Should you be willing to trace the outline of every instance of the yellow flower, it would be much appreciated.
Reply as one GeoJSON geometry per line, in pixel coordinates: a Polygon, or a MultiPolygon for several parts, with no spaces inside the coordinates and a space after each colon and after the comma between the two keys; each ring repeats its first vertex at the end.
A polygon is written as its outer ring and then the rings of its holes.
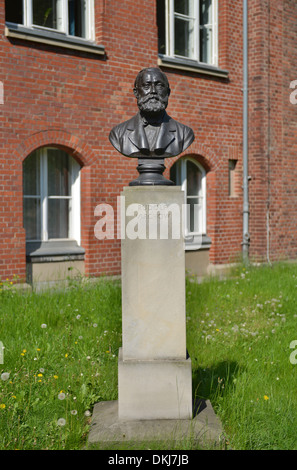
{"type": "Polygon", "coordinates": [[[26,354],[22,353],[21,352],[21,356],[24,356],[26,354]]]}
{"type": "Polygon", "coordinates": [[[68,357],[68,353],[66,353],[65,356],[66,359],[68,357]]]}
{"type": "Polygon", "coordinates": [[[41,373],[40,373],[36,376],[41,377],[44,375],[41,373]]]}
{"type": "Polygon", "coordinates": [[[22,352],[25,353],[28,351],[25,349],[24,348],[22,352]]]}
{"type": "Polygon", "coordinates": [[[269,400],[269,397],[266,395],[264,395],[264,400],[269,400]]]}
{"type": "Polygon", "coordinates": [[[38,351],[40,351],[40,348],[35,349],[38,351]]]}
{"type": "Polygon", "coordinates": [[[5,409],[6,405],[4,404],[0,404],[0,409],[5,409]]]}
{"type": "Polygon", "coordinates": [[[54,379],[58,379],[58,375],[54,375],[53,377],[54,379]]]}

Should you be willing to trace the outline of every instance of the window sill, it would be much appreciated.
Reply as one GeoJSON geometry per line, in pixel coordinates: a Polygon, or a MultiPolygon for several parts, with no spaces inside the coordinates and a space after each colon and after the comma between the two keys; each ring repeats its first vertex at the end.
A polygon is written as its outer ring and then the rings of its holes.
{"type": "Polygon", "coordinates": [[[26,255],[27,261],[32,263],[55,262],[61,261],[80,260],[84,260],[84,255],[85,251],[82,247],[78,246],[77,242],[73,240],[63,240],[59,241],[37,242],[26,242],[26,255]]]}
{"type": "Polygon", "coordinates": [[[210,65],[201,63],[188,59],[183,59],[166,56],[160,54],[158,58],[158,66],[173,68],[186,71],[193,72],[210,76],[218,77],[227,79],[230,73],[226,70],[223,70],[217,67],[210,65]]]}
{"type": "Polygon", "coordinates": [[[203,236],[193,237],[185,240],[185,251],[192,251],[205,250],[210,248],[211,244],[211,239],[205,234],[201,235],[203,236]]]}
{"type": "Polygon", "coordinates": [[[26,40],[53,46],[56,46],[77,51],[90,53],[100,55],[105,55],[105,51],[104,46],[96,44],[85,39],[69,36],[54,32],[35,29],[12,23],[6,23],[5,28],[5,37],[14,38],[26,40]]]}

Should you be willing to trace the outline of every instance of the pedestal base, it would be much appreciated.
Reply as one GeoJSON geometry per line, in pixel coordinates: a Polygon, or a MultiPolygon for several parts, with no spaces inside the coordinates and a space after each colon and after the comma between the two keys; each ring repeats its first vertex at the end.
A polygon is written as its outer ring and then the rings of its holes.
{"type": "MultiPolygon", "coordinates": [[[[215,414],[210,402],[208,400],[199,402],[197,413],[193,419],[189,420],[142,420],[127,421],[119,420],[118,415],[118,402],[114,401],[100,402],[95,405],[93,413],[91,426],[88,441],[88,446],[96,446],[105,447],[112,444],[118,444],[126,442],[133,442],[133,449],[137,449],[137,443],[146,442],[166,442],[167,448],[172,444],[176,445],[180,444],[184,450],[186,444],[191,448],[196,445],[203,448],[215,447],[220,448],[224,448],[224,438],[223,429],[220,421],[215,414]]],[[[129,443],[129,451],[132,448],[129,443]]]]}
{"type": "Polygon", "coordinates": [[[183,360],[151,360],[147,361],[141,360],[131,360],[123,361],[121,348],[119,354],[118,370],[119,386],[119,420],[127,420],[178,419],[192,419],[192,381],[191,362],[190,358],[183,360]]]}

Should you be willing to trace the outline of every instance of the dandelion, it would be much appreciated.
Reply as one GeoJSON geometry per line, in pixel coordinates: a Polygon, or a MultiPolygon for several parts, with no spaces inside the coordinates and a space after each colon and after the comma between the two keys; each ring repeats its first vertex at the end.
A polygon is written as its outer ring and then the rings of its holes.
{"type": "Polygon", "coordinates": [[[71,414],[73,415],[77,415],[77,410],[71,410],[71,414]]]}
{"type": "Polygon", "coordinates": [[[53,378],[57,380],[58,379],[58,375],[54,375],[53,378]]]}
{"type": "Polygon", "coordinates": [[[265,396],[263,397],[265,401],[269,400],[269,397],[267,395],[263,395],[265,396]]]}
{"type": "Polygon", "coordinates": [[[10,375],[8,372],[5,372],[1,374],[1,380],[5,381],[9,379],[10,375]]]}
{"type": "Polygon", "coordinates": [[[66,396],[65,393],[64,393],[61,391],[58,396],[59,401],[60,400],[64,400],[66,396]]]}
{"type": "Polygon", "coordinates": [[[39,371],[40,373],[44,373],[44,369],[42,368],[40,368],[39,371]]]}
{"type": "Polygon", "coordinates": [[[47,324],[43,323],[42,325],[41,323],[41,328],[45,329],[46,327],[47,329],[47,324]]]}
{"type": "Polygon", "coordinates": [[[86,410],[84,414],[87,418],[88,417],[91,416],[91,412],[88,410],[86,410]]]}
{"type": "Polygon", "coordinates": [[[95,322],[93,325],[94,329],[95,328],[98,326],[95,322]]]}
{"type": "Polygon", "coordinates": [[[65,356],[66,359],[68,357],[68,353],[66,353],[65,356]]]}
{"type": "Polygon", "coordinates": [[[0,404],[0,409],[5,409],[6,405],[4,404],[0,404]]]}
{"type": "Polygon", "coordinates": [[[66,420],[63,418],[59,418],[57,422],[57,425],[60,426],[64,426],[66,424],[66,420]]]}
{"type": "Polygon", "coordinates": [[[41,373],[40,373],[36,376],[41,377],[44,375],[41,373]]]}

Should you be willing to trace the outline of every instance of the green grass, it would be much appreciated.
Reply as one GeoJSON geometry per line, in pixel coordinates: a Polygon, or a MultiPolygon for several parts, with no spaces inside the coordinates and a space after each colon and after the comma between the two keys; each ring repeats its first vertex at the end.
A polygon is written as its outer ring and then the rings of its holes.
{"type": "Polygon", "coordinates": [[[297,338],[297,268],[295,264],[280,264],[273,267],[266,267],[236,270],[231,279],[222,282],[216,281],[205,282],[200,285],[188,282],[187,295],[187,317],[188,347],[193,363],[193,379],[195,392],[198,396],[210,399],[224,426],[230,446],[234,449],[297,449],[296,435],[297,421],[297,365],[290,363],[290,356],[293,351],[290,347],[291,342],[297,338]]]}
{"type": "MultiPolygon", "coordinates": [[[[93,405],[97,402],[117,399],[117,364],[118,350],[121,345],[121,290],[119,282],[102,280],[78,283],[62,290],[39,293],[20,293],[12,288],[0,289],[0,340],[4,346],[4,362],[0,367],[0,449],[80,449],[86,445],[93,405]]],[[[199,284],[187,278],[187,347],[192,361],[194,394],[198,397],[210,400],[224,427],[229,448],[234,449],[296,449],[297,405],[297,365],[290,363],[290,356],[297,348],[291,349],[289,344],[297,338],[297,264],[278,264],[272,267],[237,268],[227,280],[208,279],[199,284]]],[[[194,443],[184,442],[179,448],[192,449],[194,443]]],[[[156,449],[157,444],[150,444],[149,449],[156,449]]],[[[163,450],[167,444],[163,443],[159,448],[163,450]]],[[[148,448],[144,445],[133,448],[148,448]]]]}

